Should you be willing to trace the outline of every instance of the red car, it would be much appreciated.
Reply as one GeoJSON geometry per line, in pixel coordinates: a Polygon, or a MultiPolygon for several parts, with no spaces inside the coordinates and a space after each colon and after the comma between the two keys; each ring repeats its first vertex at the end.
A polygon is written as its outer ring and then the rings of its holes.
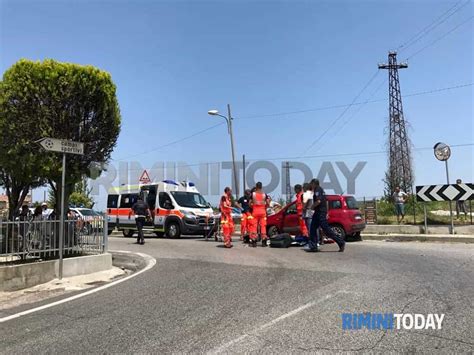
{"type": "MultiPolygon", "coordinates": [[[[365,227],[365,221],[360,211],[357,206],[357,202],[353,196],[341,195],[326,195],[329,207],[328,214],[329,215],[328,222],[335,232],[343,238],[352,237],[356,239],[360,239],[360,233],[365,227]]],[[[295,202],[292,202],[276,213],[267,217],[267,232],[269,236],[284,232],[295,235],[300,234],[299,225],[295,202]]]]}

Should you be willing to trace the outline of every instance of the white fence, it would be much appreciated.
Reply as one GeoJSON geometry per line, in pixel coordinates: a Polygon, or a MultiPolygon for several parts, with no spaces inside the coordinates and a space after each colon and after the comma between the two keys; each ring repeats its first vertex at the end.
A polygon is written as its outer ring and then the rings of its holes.
{"type": "MultiPolygon", "coordinates": [[[[31,221],[0,221],[0,263],[8,263],[25,260],[51,259],[59,257],[59,241],[60,221],[56,220],[35,220],[31,221]]],[[[78,219],[70,220],[66,220],[64,224],[64,233],[63,254],[66,258],[69,255],[81,255],[100,254],[107,251],[107,222],[106,218],[98,217],[90,220],[78,219]]]]}

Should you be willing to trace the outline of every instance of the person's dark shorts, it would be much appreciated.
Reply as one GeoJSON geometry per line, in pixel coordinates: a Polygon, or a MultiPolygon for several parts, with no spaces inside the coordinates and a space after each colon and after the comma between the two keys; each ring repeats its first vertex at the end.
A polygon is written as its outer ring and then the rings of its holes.
{"type": "Polygon", "coordinates": [[[404,204],[398,204],[400,203],[396,204],[395,205],[396,214],[397,216],[404,215],[405,215],[405,209],[404,204]]]}

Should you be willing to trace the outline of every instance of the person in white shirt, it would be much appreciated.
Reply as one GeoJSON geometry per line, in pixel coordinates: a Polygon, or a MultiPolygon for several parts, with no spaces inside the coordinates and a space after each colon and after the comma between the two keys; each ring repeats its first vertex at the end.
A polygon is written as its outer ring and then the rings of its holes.
{"type": "Polygon", "coordinates": [[[397,222],[399,223],[403,221],[404,219],[405,213],[404,206],[408,195],[397,186],[392,196],[394,201],[395,206],[395,210],[397,217],[397,222]]]}
{"type": "Polygon", "coordinates": [[[311,222],[314,212],[311,208],[311,207],[313,203],[313,191],[311,185],[308,183],[304,183],[303,186],[303,191],[304,191],[302,200],[303,204],[303,218],[307,228],[309,232],[310,230],[311,222]]]}

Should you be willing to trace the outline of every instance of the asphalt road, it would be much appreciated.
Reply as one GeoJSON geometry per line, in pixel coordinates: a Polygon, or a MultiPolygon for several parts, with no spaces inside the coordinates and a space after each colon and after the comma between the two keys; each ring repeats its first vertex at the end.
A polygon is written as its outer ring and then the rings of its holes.
{"type": "Polygon", "coordinates": [[[361,351],[387,351],[456,353],[474,351],[474,245],[454,244],[368,242],[349,243],[344,253],[338,253],[336,245],[324,246],[322,253],[308,254],[295,247],[289,249],[249,248],[236,241],[236,247],[229,250],[221,248],[220,244],[192,238],[174,240],[148,238],[144,246],[132,244],[134,239],[110,238],[110,249],[140,251],[153,256],[158,261],[154,268],[128,281],[86,297],[0,324],[0,353],[8,354],[40,352],[57,353],[193,353],[212,352],[235,353],[279,353],[361,351]],[[357,313],[361,312],[393,313],[445,313],[442,330],[342,330],[341,313],[357,313]]]}

